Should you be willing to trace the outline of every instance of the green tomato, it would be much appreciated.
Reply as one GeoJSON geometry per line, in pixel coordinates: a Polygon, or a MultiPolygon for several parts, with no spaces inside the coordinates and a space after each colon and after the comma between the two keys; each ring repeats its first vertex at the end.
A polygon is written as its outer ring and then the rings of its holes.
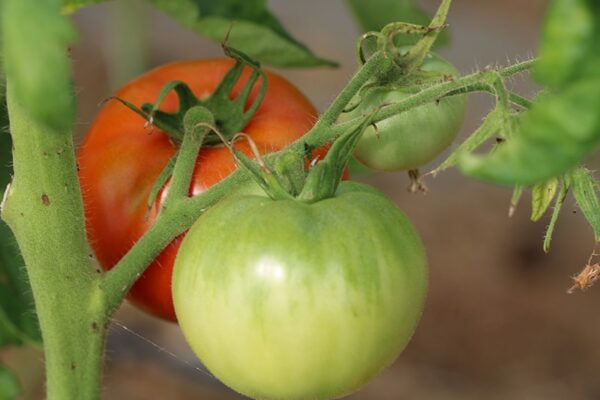
{"type": "MultiPolygon", "coordinates": [[[[412,109],[377,123],[377,129],[371,127],[367,128],[355,150],[354,155],[361,163],[376,170],[397,171],[416,169],[432,160],[451,144],[457,135],[463,122],[466,106],[466,96],[460,95],[450,97],[412,109]]],[[[401,89],[391,89],[387,87],[378,87],[369,90],[364,94],[358,107],[350,112],[341,115],[339,120],[344,121],[363,115],[368,115],[379,106],[399,102],[412,94],[401,89]]],[[[436,55],[429,55],[420,70],[448,76],[458,76],[458,71],[449,63],[436,55]]]]}
{"type": "Polygon", "coordinates": [[[421,240],[407,217],[386,197],[372,188],[358,183],[343,182],[335,197],[310,204],[292,200],[275,201],[263,196],[229,197],[209,210],[194,224],[184,240],[176,260],[173,278],[173,298],[178,321],[191,347],[208,369],[228,386],[245,395],[262,400],[313,400],[337,398],[355,391],[392,363],[406,345],[414,331],[423,309],[427,283],[426,259],[421,240]]]}

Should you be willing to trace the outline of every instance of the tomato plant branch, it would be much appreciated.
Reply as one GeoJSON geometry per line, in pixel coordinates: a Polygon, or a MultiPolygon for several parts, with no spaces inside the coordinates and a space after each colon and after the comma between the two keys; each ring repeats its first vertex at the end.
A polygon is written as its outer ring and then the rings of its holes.
{"type": "MultiPolygon", "coordinates": [[[[348,84],[338,95],[333,102],[321,116],[310,132],[320,132],[325,131],[334,124],[338,117],[358,92],[371,78],[385,69],[391,67],[391,60],[388,59],[385,54],[381,52],[377,52],[361,67],[348,84]]],[[[317,136],[315,133],[314,135],[303,138],[307,144],[313,145],[309,141],[312,136],[317,136]]],[[[324,142],[314,146],[315,147],[324,144],[324,142]]]]}
{"type": "MultiPolygon", "coordinates": [[[[146,267],[162,250],[167,244],[190,227],[203,212],[231,192],[233,188],[248,180],[250,176],[246,171],[238,169],[228,177],[199,195],[191,198],[178,196],[173,201],[173,205],[161,214],[153,226],[106,276],[103,285],[108,297],[109,310],[116,308],[129,288],[146,267]]],[[[377,52],[366,62],[317,123],[306,135],[283,150],[265,157],[266,163],[271,163],[283,154],[291,151],[302,153],[306,145],[317,147],[329,143],[350,129],[354,129],[362,123],[363,118],[357,118],[344,123],[334,124],[337,117],[361,88],[387,61],[382,53],[377,52]]],[[[535,60],[531,60],[496,71],[487,71],[479,72],[447,82],[440,83],[425,89],[397,103],[385,107],[375,114],[372,121],[380,121],[412,108],[435,101],[451,94],[465,93],[477,91],[491,91],[490,87],[499,76],[507,77],[529,69],[535,60]]]]}
{"type": "MultiPolygon", "coordinates": [[[[494,93],[493,89],[489,85],[481,83],[477,83],[457,90],[449,93],[448,96],[450,96],[475,92],[484,92],[492,94],[494,93]]],[[[511,91],[507,91],[509,101],[513,104],[518,106],[524,109],[529,109],[533,105],[532,101],[518,94],[511,91]]]]}
{"type": "Polygon", "coordinates": [[[19,101],[12,84],[11,75],[7,74],[7,100],[13,146],[14,180],[6,192],[1,216],[13,230],[24,258],[43,338],[46,366],[48,400],[66,400],[97,399],[100,385],[102,351],[108,317],[104,312],[104,300],[100,287],[102,273],[97,267],[86,237],[82,199],[77,176],[73,142],[70,133],[57,131],[38,121],[19,101]]]}
{"type": "MultiPolygon", "coordinates": [[[[412,95],[401,101],[382,108],[374,118],[374,122],[378,122],[394,116],[409,109],[431,102],[436,101],[444,97],[457,90],[464,89],[476,84],[483,83],[493,87],[498,79],[498,75],[505,77],[522,72],[533,66],[533,59],[520,64],[497,71],[484,71],[478,72],[458,78],[452,81],[445,82],[428,87],[417,93],[412,95]]],[[[348,128],[347,124],[352,125],[357,123],[353,120],[337,126],[335,131],[342,130],[337,134],[341,134],[343,130],[348,128]]]]}

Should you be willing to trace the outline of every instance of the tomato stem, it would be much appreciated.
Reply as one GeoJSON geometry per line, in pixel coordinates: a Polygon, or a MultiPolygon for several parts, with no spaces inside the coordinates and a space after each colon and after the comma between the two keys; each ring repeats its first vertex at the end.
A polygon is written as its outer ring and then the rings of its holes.
{"type": "MultiPolygon", "coordinates": [[[[507,70],[512,74],[517,74],[532,67],[535,60],[529,60],[514,66],[496,71],[491,70],[478,72],[446,82],[435,84],[396,103],[391,104],[384,107],[375,115],[373,122],[378,122],[392,117],[400,113],[421,105],[436,101],[444,97],[465,93],[469,89],[473,89],[473,91],[490,91],[481,88],[478,84],[485,84],[492,87],[499,77],[507,77],[507,70]]],[[[333,129],[333,137],[337,137],[344,132],[360,123],[361,118],[357,117],[349,121],[337,124],[333,129]]],[[[317,135],[314,128],[301,139],[311,140],[313,135],[317,135]]],[[[317,146],[322,142],[317,141],[317,146]]]]}
{"type": "Polygon", "coordinates": [[[47,399],[52,400],[92,400],[98,398],[101,370],[102,350],[109,316],[105,311],[105,299],[100,287],[102,272],[97,267],[86,237],[82,199],[77,174],[72,136],[56,131],[35,119],[19,101],[14,91],[10,73],[7,73],[7,101],[14,147],[13,151],[14,179],[6,194],[2,210],[2,217],[14,232],[24,258],[43,338],[47,373],[47,399]]]}
{"type": "Polygon", "coordinates": [[[210,126],[215,123],[213,115],[207,108],[200,106],[195,106],[186,112],[184,119],[184,128],[185,132],[183,138],[173,169],[170,189],[162,209],[169,207],[173,200],[179,197],[188,197],[190,185],[197,158],[203,141],[206,136],[210,131],[210,126]]]}

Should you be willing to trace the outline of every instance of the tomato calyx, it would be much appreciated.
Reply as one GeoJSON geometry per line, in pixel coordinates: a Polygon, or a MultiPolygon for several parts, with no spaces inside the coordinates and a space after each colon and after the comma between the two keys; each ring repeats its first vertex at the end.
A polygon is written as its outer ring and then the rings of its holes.
{"type": "Polygon", "coordinates": [[[227,72],[212,94],[205,98],[200,98],[196,96],[185,82],[176,80],[170,81],[163,87],[154,103],[145,103],[138,107],[126,100],[117,97],[113,97],[146,120],[148,124],[155,126],[169,136],[170,140],[178,149],[165,166],[154,183],[147,201],[147,210],[150,211],[160,192],[172,175],[178,158],[181,154],[180,148],[183,144],[185,135],[191,134],[199,125],[203,125],[207,128],[200,139],[200,146],[207,147],[222,145],[226,141],[230,140],[246,126],[260,105],[266,93],[267,85],[266,76],[259,63],[240,51],[222,44],[226,55],[233,59],[235,63],[227,72]],[[161,104],[172,91],[178,96],[178,108],[176,112],[167,112],[160,109],[161,104]],[[240,80],[242,73],[247,66],[252,72],[235,98],[232,94],[233,90],[240,80]],[[247,104],[254,86],[260,81],[258,91],[249,106],[247,104]]]}
{"type": "Polygon", "coordinates": [[[234,137],[233,141],[241,137],[245,138],[250,144],[255,160],[251,159],[228,142],[224,141],[234,157],[238,166],[248,172],[252,178],[272,200],[295,200],[307,203],[314,203],[325,199],[334,197],[354,150],[366,128],[373,123],[373,119],[379,108],[362,119],[361,123],[337,138],[328,151],[326,156],[321,160],[315,157],[310,164],[310,168],[306,172],[304,160],[310,152],[309,148],[305,149],[307,153],[303,154],[291,150],[284,153],[275,160],[273,169],[263,160],[251,138],[243,134],[238,134],[234,137]]]}
{"type": "Polygon", "coordinates": [[[425,26],[402,22],[393,22],[383,27],[381,31],[371,31],[362,35],[356,45],[356,53],[359,63],[364,64],[366,60],[362,45],[369,39],[375,39],[375,51],[384,53],[389,62],[374,78],[375,83],[381,85],[392,83],[409,83],[415,74],[419,76],[420,68],[438,37],[440,32],[448,26],[445,21],[449,10],[450,1],[443,1],[429,25],[425,26]],[[421,35],[421,39],[411,47],[397,46],[395,39],[397,35],[421,35]]]}
{"type": "MultiPolygon", "coordinates": [[[[175,145],[179,146],[183,140],[185,133],[184,119],[189,110],[197,106],[201,106],[207,109],[213,114],[215,126],[223,136],[229,140],[244,128],[257,110],[265,95],[267,86],[266,76],[259,63],[240,51],[223,45],[224,50],[226,55],[235,60],[235,64],[228,71],[213,93],[205,98],[198,98],[185,82],[175,80],[169,82],[165,85],[154,103],[145,103],[138,107],[123,99],[115,98],[131,110],[144,118],[148,123],[164,131],[175,145]],[[177,112],[167,112],[160,110],[161,104],[172,91],[178,96],[179,105],[177,112]],[[236,97],[232,99],[232,91],[241,78],[243,70],[247,67],[251,68],[251,74],[236,97]],[[260,78],[259,89],[257,94],[249,106],[246,106],[252,90],[260,78]]],[[[213,131],[204,138],[203,146],[214,146],[219,145],[223,142],[213,131]]]]}

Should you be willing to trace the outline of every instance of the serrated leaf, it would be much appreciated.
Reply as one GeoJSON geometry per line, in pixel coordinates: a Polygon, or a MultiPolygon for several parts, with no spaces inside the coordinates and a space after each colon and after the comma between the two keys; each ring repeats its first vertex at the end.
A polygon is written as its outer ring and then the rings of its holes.
{"type": "Polygon", "coordinates": [[[268,9],[265,0],[181,0],[177,1],[169,0],[147,0],[160,10],[173,17],[189,29],[218,42],[223,42],[227,36],[227,45],[241,50],[260,62],[277,67],[307,67],[336,65],[336,63],[319,57],[314,54],[305,46],[292,37],[283,27],[277,19],[268,9]]]}
{"type": "Polygon", "coordinates": [[[531,196],[532,200],[532,204],[531,221],[537,221],[542,217],[549,207],[556,194],[558,186],[558,179],[551,179],[551,180],[538,184],[533,187],[531,196]]]}
{"type": "Polygon", "coordinates": [[[17,378],[11,370],[1,364],[0,365],[0,399],[5,400],[14,400],[21,392],[21,388],[17,378]]]}
{"type": "MultiPolygon", "coordinates": [[[[11,344],[16,345],[26,342],[40,342],[41,338],[34,309],[32,296],[24,268],[24,262],[17,248],[12,232],[4,222],[0,220],[0,347],[11,344]]],[[[10,136],[4,129],[8,123],[3,93],[0,97],[0,151],[0,199],[10,179],[11,171],[11,143],[10,136]]]]}
{"type": "MultiPolygon", "coordinates": [[[[426,26],[428,25],[431,18],[422,10],[414,0],[347,0],[347,3],[357,21],[364,32],[373,31],[379,31],[387,24],[393,22],[406,22],[426,26]]],[[[395,44],[399,46],[411,45],[417,42],[419,38],[418,36],[399,35],[395,37],[395,44]]],[[[434,47],[440,47],[449,42],[449,35],[447,29],[438,36],[434,47]]]]}
{"type": "Polygon", "coordinates": [[[575,199],[583,214],[592,227],[593,229],[596,241],[600,241],[600,202],[598,198],[598,183],[587,169],[580,167],[575,169],[571,175],[571,182],[575,199]]]}
{"type": "Polygon", "coordinates": [[[484,156],[469,156],[461,158],[459,166],[465,174],[495,183],[532,185],[557,176],[572,168],[594,150],[600,142],[600,76],[573,82],[567,86],[559,93],[544,96],[536,101],[531,109],[523,113],[516,135],[495,152],[484,156]]]}
{"type": "Polygon", "coordinates": [[[75,112],[75,104],[72,92],[70,60],[67,56],[67,46],[75,40],[76,34],[68,18],[61,14],[61,3],[57,0],[3,0],[0,4],[2,8],[2,33],[4,69],[19,100],[28,110],[33,118],[49,126],[55,131],[70,134],[75,112]]]}
{"type": "Polygon", "coordinates": [[[549,5],[544,22],[542,34],[542,42],[540,50],[540,60],[535,67],[535,77],[541,83],[554,87],[560,86],[572,78],[580,67],[586,63],[594,40],[594,18],[593,11],[587,0],[552,0],[549,5]]]}

